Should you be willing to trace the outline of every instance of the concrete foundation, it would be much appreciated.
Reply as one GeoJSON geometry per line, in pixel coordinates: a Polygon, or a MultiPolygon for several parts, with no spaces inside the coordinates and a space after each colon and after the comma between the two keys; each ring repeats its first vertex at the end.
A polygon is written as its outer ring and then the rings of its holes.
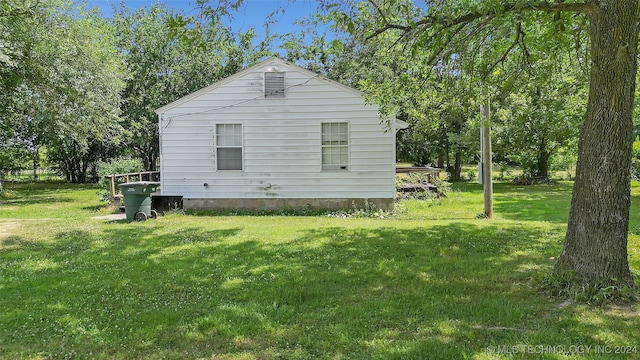
{"type": "Polygon", "coordinates": [[[183,205],[185,209],[210,210],[270,210],[293,209],[302,209],[307,208],[332,210],[355,209],[375,209],[392,210],[394,206],[394,199],[309,199],[287,198],[239,199],[213,199],[191,198],[183,198],[183,205]]]}

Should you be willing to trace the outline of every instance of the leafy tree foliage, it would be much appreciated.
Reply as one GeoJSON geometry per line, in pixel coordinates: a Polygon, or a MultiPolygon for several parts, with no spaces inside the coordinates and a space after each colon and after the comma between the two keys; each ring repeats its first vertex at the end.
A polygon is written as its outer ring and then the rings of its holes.
{"type": "Polygon", "coordinates": [[[0,145],[0,172],[4,173],[22,170],[28,167],[28,160],[39,147],[42,140],[43,134],[35,134],[38,130],[33,119],[22,115],[31,107],[29,103],[30,97],[36,100],[23,84],[26,79],[32,79],[33,84],[43,77],[41,66],[30,58],[30,45],[33,41],[29,35],[29,30],[35,26],[37,18],[44,16],[45,9],[36,2],[9,1],[0,3],[0,145]]]}
{"type": "Polygon", "coordinates": [[[581,74],[574,75],[570,72],[554,66],[551,73],[546,73],[547,69],[537,65],[533,72],[518,86],[517,91],[509,93],[498,99],[494,124],[496,148],[508,159],[523,166],[527,174],[544,179],[548,178],[552,156],[562,149],[566,149],[578,136],[586,101],[586,82],[581,74]]]}
{"type": "MultiPolygon", "coordinates": [[[[424,63],[433,65],[460,57],[474,60],[466,63],[470,74],[495,85],[515,83],[520,80],[519,72],[499,71],[507,59],[514,56],[523,62],[523,68],[545,55],[528,46],[528,34],[538,34],[532,40],[549,54],[558,53],[574,42],[580,48],[581,30],[586,29],[589,35],[590,84],[585,119],[580,133],[577,172],[565,245],[556,267],[558,274],[573,272],[577,281],[622,287],[635,286],[627,261],[627,238],[629,217],[631,149],[633,137],[632,115],[636,76],[640,6],[636,0],[594,0],[579,2],[516,1],[512,2],[494,1],[471,2],[461,1],[426,1],[417,6],[406,0],[377,1],[370,0],[365,3],[327,1],[327,8],[336,11],[338,21],[351,31],[372,40],[391,36],[404,49],[412,65],[420,68],[424,63]],[[357,14],[364,10],[377,15],[370,21],[361,23],[357,14]],[[546,31],[535,31],[535,22],[549,25],[546,31]]],[[[588,60],[578,56],[578,61],[588,60]]]]}
{"type": "MultiPolygon", "coordinates": [[[[334,13],[328,15],[318,14],[315,18],[306,20],[301,24],[308,29],[284,42],[288,60],[304,63],[309,69],[322,73],[335,80],[364,91],[368,101],[380,105],[384,113],[409,122],[412,126],[398,134],[399,138],[397,151],[399,159],[424,164],[431,163],[446,166],[452,180],[460,180],[463,161],[471,161],[477,149],[477,126],[473,125],[475,101],[470,95],[477,93],[468,83],[469,77],[459,71],[447,71],[446,66],[459,66],[459,62],[441,63],[436,77],[430,65],[422,66],[411,61],[401,48],[395,47],[393,37],[382,37],[370,42],[358,33],[348,34],[348,28],[341,23],[332,23],[331,41],[326,34],[317,34],[317,28],[324,28],[338,16],[334,13]],[[309,33],[315,36],[311,43],[302,43],[309,33]]],[[[373,21],[375,14],[364,7],[354,14],[357,24],[373,21]]]]}
{"type": "Polygon", "coordinates": [[[69,3],[63,1],[47,2],[15,2],[3,3],[0,26],[11,29],[7,41],[9,51],[2,56],[2,82],[4,90],[0,100],[3,104],[2,120],[3,139],[26,150],[36,165],[40,149],[46,147],[48,157],[68,180],[74,182],[86,182],[88,172],[118,134],[119,92],[123,84],[122,80],[123,74],[109,26],[102,19],[81,10],[74,11],[69,3]]]}
{"type": "MultiPolygon", "coordinates": [[[[381,104],[386,111],[412,124],[410,128],[398,133],[397,152],[400,160],[446,167],[452,180],[460,180],[462,163],[473,162],[479,146],[478,114],[479,100],[488,96],[493,98],[491,107],[499,114],[494,119],[494,147],[499,157],[525,166],[532,175],[546,177],[553,154],[577,136],[586,87],[584,64],[588,62],[587,39],[582,30],[573,35],[558,34],[552,17],[543,20],[524,17],[514,24],[515,31],[512,40],[498,43],[504,53],[498,60],[491,62],[472,52],[460,52],[437,60],[430,51],[412,48],[409,57],[405,47],[395,46],[396,37],[388,35],[370,38],[354,24],[367,24],[375,21],[375,9],[362,3],[346,18],[343,7],[329,6],[332,12],[301,21],[304,31],[293,35],[284,44],[288,59],[304,63],[310,69],[364,91],[371,102],[381,104]],[[332,41],[326,41],[326,34],[318,33],[318,28],[325,28],[332,23],[332,41]],[[545,45],[552,40],[562,43],[563,47],[545,45]],[[304,43],[311,33],[312,43],[304,43]],[[517,56],[506,56],[510,52],[517,56]]],[[[582,29],[583,23],[565,20],[561,25],[582,29]]],[[[413,14],[421,14],[423,9],[413,7],[413,14]]],[[[406,12],[412,3],[406,2],[406,12]]]]}
{"type": "Polygon", "coordinates": [[[125,147],[133,150],[133,155],[143,160],[146,170],[155,170],[156,160],[159,156],[158,131],[158,121],[154,110],[240,70],[246,66],[255,62],[266,53],[267,43],[261,42],[254,46],[255,32],[250,30],[237,36],[218,22],[204,22],[169,11],[166,6],[155,5],[133,12],[125,7],[120,9],[115,13],[114,22],[119,46],[131,75],[122,94],[123,98],[122,109],[126,139],[125,147]],[[180,28],[188,23],[192,25],[189,29],[180,28]]]}
{"type": "MultiPolygon", "coordinates": [[[[558,30],[559,24],[555,25],[546,18],[539,21],[519,22],[519,31],[527,36],[525,47],[528,56],[522,60],[512,56],[504,59],[494,71],[498,76],[501,72],[520,73],[518,82],[510,82],[500,87],[494,99],[495,116],[493,125],[494,133],[494,150],[498,152],[498,156],[522,165],[528,175],[546,179],[549,175],[552,157],[562,149],[563,154],[560,160],[572,158],[566,152],[577,139],[586,103],[588,84],[588,72],[583,65],[589,58],[586,34],[582,31],[577,31],[570,36],[558,30]],[[562,43],[564,48],[546,45],[552,41],[562,43]]],[[[580,29],[581,23],[572,23],[573,27],[580,29]]]]}
{"type": "MultiPolygon", "coordinates": [[[[106,177],[111,175],[120,174],[134,173],[142,171],[144,165],[140,159],[134,159],[126,157],[118,157],[105,161],[101,161],[97,163],[98,181],[98,185],[101,190],[99,193],[103,199],[111,199],[111,179],[106,177]]],[[[114,185],[116,186],[121,183],[124,183],[126,178],[114,179],[114,185]]]]}
{"type": "MultiPolygon", "coordinates": [[[[113,19],[107,20],[81,8],[74,8],[71,0],[40,1],[36,0],[8,0],[0,3],[0,116],[1,165],[4,171],[22,169],[29,163],[36,168],[44,148],[47,157],[67,180],[74,182],[93,180],[96,175],[95,163],[123,154],[135,155],[145,161],[145,168],[153,170],[158,153],[158,130],[155,109],[238,71],[267,54],[270,40],[256,41],[253,29],[241,34],[234,34],[217,20],[231,9],[225,6],[214,12],[203,6],[200,19],[189,18],[169,11],[163,6],[154,6],[134,12],[122,7],[117,10],[113,19]],[[191,25],[180,30],[176,25],[189,20],[191,25]]],[[[236,6],[240,2],[225,2],[225,5],[236,6]]]]}

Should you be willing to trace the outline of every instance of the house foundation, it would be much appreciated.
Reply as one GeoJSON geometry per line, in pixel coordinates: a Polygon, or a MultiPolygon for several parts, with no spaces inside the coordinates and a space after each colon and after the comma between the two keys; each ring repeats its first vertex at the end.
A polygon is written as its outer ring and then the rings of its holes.
{"type": "Polygon", "coordinates": [[[322,210],[336,210],[373,209],[392,210],[394,207],[394,199],[319,199],[297,198],[272,198],[250,199],[213,199],[191,198],[184,198],[183,205],[185,209],[206,210],[271,210],[294,209],[303,209],[308,208],[322,210]]]}

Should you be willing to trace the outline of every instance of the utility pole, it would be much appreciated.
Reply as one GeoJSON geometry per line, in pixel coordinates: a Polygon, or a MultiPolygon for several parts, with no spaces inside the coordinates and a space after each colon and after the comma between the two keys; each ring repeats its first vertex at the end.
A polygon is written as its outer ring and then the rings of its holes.
{"type": "Polygon", "coordinates": [[[482,180],[484,192],[484,215],[486,219],[491,219],[493,215],[493,205],[492,166],[491,136],[490,131],[490,102],[488,98],[480,107],[481,117],[481,148],[482,180]]]}

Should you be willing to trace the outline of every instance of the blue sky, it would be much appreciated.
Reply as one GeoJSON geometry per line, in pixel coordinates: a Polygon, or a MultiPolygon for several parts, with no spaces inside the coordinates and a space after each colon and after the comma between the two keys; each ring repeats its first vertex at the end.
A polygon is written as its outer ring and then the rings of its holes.
{"type": "MultiPolygon", "coordinates": [[[[261,35],[263,34],[263,26],[270,14],[280,9],[285,11],[278,13],[272,18],[277,22],[270,26],[271,33],[277,33],[296,32],[296,27],[292,24],[296,20],[310,15],[316,12],[317,1],[307,0],[298,0],[294,1],[282,0],[245,0],[243,4],[234,16],[231,26],[233,30],[243,32],[252,27],[261,35]]],[[[87,0],[87,4],[89,8],[97,7],[101,9],[102,13],[106,16],[111,16],[113,6],[124,2],[126,6],[132,9],[136,9],[145,7],[149,5],[166,3],[168,8],[172,8],[178,10],[182,10],[187,15],[197,15],[198,11],[194,0],[91,0],[87,0]]],[[[216,0],[210,0],[212,4],[216,4],[216,0]]]]}

